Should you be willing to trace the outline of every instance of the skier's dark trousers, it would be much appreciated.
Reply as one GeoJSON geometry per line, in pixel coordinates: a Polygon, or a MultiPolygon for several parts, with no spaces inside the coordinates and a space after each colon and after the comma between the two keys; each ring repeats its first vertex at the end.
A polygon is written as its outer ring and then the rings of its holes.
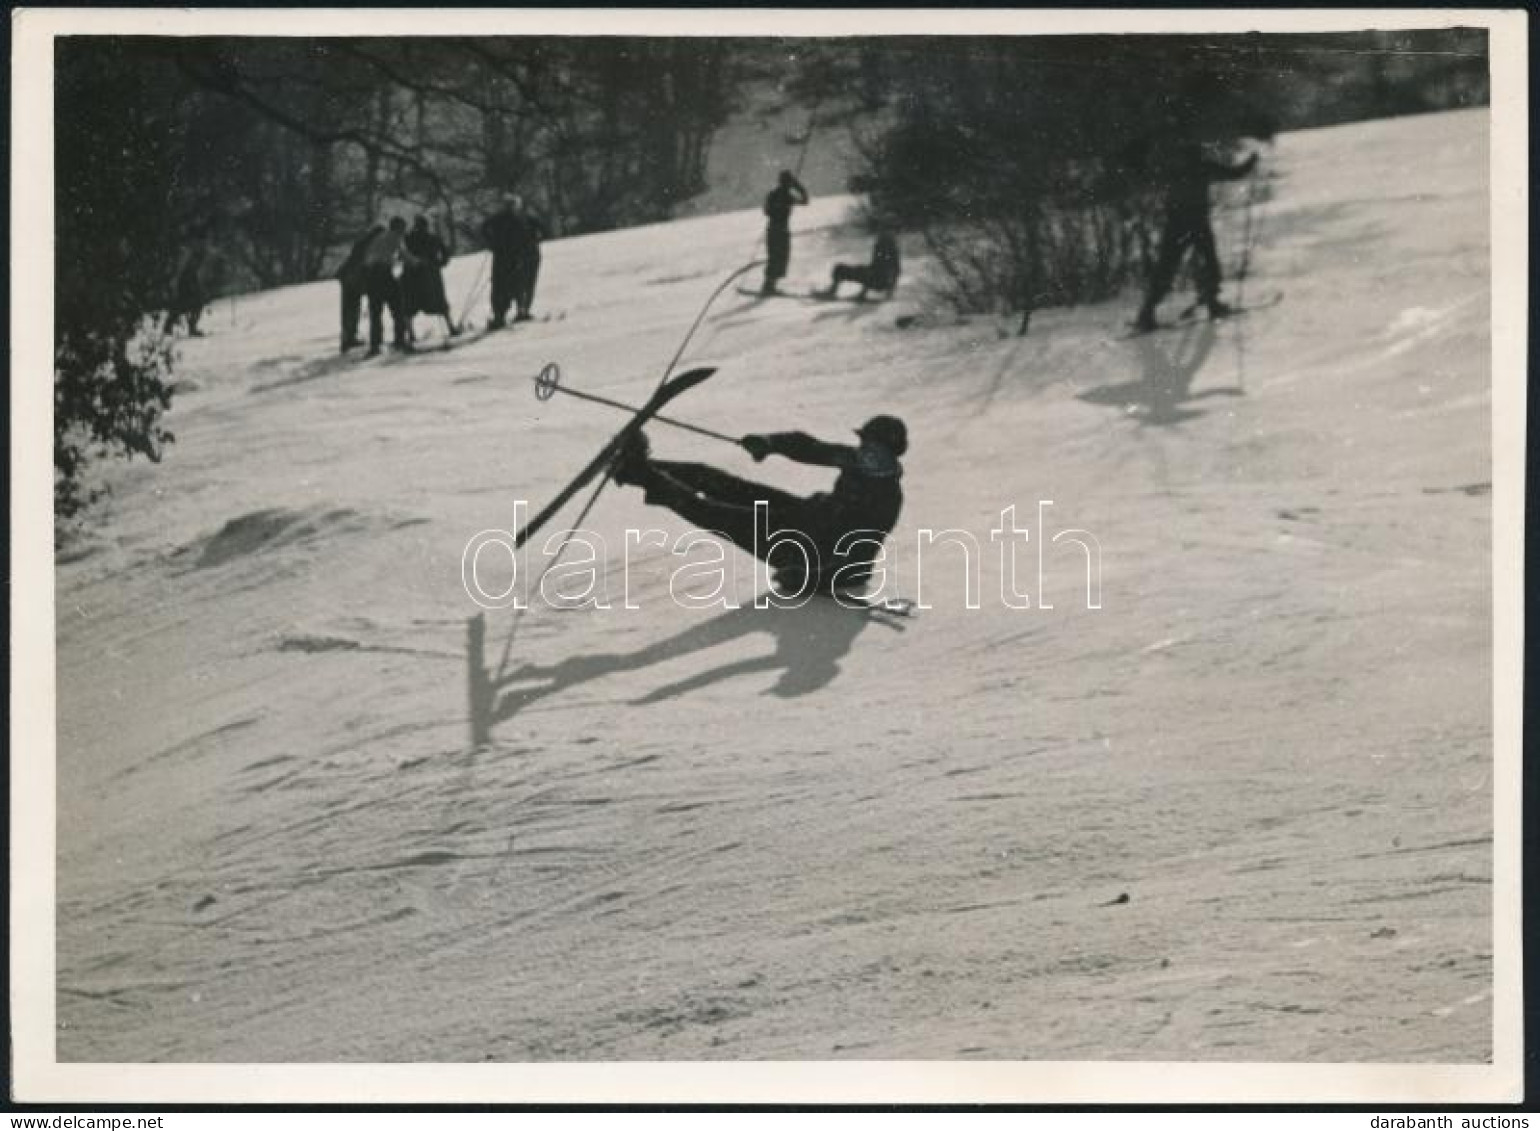
{"type": "Polygon", "coordinates": [[[623,453],[613,472],[616,482],[643,486],[647,503],[665,506],[700,529],[712,531],[747,552],[761,556],[775,573],[777,588],[783,593],[833,592],[860,588],[869,580],[872,563],[898,519],[903,504],[900,458],[908,446],[905,425],[894,416],[877,416],[858,429],[859,446],[825,442],[800,432],[745,436],[740,444],[758,461],[774,454],[805,464],[837,468],[840,472],[832,491],[802,497],[738,477],[703,464],[650,460],[644,437],[623,453]]]}
{"type": "Polygon", "coordinates": [[[830,287],[823,293],[828,297],[836,297],[841,283],[850,282],[859,285],[861,289],[858,298],[864,300],[869,289],[889,294],[896,288],[901,272],[901,260],[897,243],[891,234],[885,231],[876,236],[871,262],[865,265],[836,264],[833,269],[830,287]]]}
{"type": "Polygon", "coordinates": [[[503,196],[499,210],[485,220],[482,226],[483,240],[491,254],[491,301],[492,315],[490,327],[494,329],[502,328],[506,323],[507,310],[513,301],[516,275],[517,239],[516,233],[518,197],[509,192],[503,196]]]}
{"type": "Polygon", "coordinates": [[[537,244],[529,253],[520,257],[513,282],[513,299],[516,312],[514,321],[528,321],[533,319],[532,305],[541,264],[541,255],[537,244]]]}
{"type": "Polygon", "coordinates": [[[361,344],[358,334],[358,325],[366,288],[366,273],[364,263],[364,255],[371,241],[386,230],[384,226],[377,224],[351,246],[349,253],[336,274],[341,290],[341,351],[344,352],[361,344]]]}
{"type": "Polygon", "coordinates": [[[1257,161],[1256,153],[1236,167],[1205,160],[1200,146],[1190,143],[1172,152],[1168,169],[1164,220],[1158,255],[1137,320],[1138,327],[1149,330],[1155,326],[1155,309],[1168,292],[1186,253],[1192,250],[1198,298],[1212,317],[1221,317],[1230,310],[1220,299],[1221,273],[1210,216],[1210,186],[1214,181],[1236,180],[1252,173],[1257,161]]]}
{"type": "Polygon", "coordinates": [[[779,175],[777,187],[768,194],[765,201],[767,260],[761,293],[771,294],[776,291],[779,280],[786,276],[790,254],[790,239],[789,220],[792,208],[798,204],[805,205],[809,202],[808,193],[792,172],[784,169],[779,175]]]}

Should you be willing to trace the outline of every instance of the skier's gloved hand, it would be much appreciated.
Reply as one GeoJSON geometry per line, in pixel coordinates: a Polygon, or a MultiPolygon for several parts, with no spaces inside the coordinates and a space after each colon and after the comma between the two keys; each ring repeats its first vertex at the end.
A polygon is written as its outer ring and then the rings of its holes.
{"type": "Polygon", "coordinates": [[[738,443],[749,453],[756,462],[761,462],[771,453],[772,447],[770,440],[765,435],[751,434],[743,437],[738,443]]]}

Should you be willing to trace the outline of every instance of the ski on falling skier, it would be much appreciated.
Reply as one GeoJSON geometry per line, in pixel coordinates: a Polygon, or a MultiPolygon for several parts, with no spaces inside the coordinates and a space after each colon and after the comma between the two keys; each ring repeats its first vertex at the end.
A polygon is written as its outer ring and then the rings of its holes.
{"type": "Polygon", "coordinates": [[[633,436],[673,399],[709,378],[716,371],[714,367],[702,367],[689,370],[665,381],[651,397],[578,475],[543,509],[526,523],[515,539],[515,548],[521,547],[575,495],[609,468],[615,457],[633,436]]]}

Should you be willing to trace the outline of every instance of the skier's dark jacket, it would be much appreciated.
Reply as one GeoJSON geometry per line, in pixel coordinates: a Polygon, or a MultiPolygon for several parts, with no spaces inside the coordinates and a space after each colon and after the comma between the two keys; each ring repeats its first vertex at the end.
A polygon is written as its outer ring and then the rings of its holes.
{"type": "Polygon", "coordinates": [[[439,268],[446,266],[449,261],[448,251],[442,239],[426,227],[415,227],[407,233],[404,241],[406,248],[426,265],[439,268]]]}
{"type": "Polygon", "coordinates": [[[1241,179],[1250,173],[1257,163],[1256,154],[1235,167],[1207,160],[1199,146],[1193,144],[1181,148],[1173,154],[1167,180],[1166,207],[1168,221],[1185,227],[1206,222],[1210,209],[1209,186],[1215,182],[1241,179]]]}
{"type": "Polygon", "coordinates": [[[789,219],[794,203],[806,204],[808,200],[806,190],[798,183],[791,185],[781,184],[767,194],[763,210],[768,220],[768,227],[775,232],[789,230],[789,219]]]}
{"type": "Polygon", "coordinates": [[[496,256],[527,257],[539,258],[543,229],[538,219],[528,213],[520,214],[505,210],[494,214],[484,222],[482,231],[485,242],[496,256]]]}
{"type": "Polygon", "coordinates": [[[362,283],[364,257],[370,244],[374,238],[386,230],[384,225],[376,225],[353,243],[346,258],[336,273],[336,277],[346,285],[361,287],[362,283]]]}
{"type": "MultiPolygon", "coordinates": [[[[832,558],[841,537],[856,530],[886,536],[897,523],[904,499],[901,485],[902,467],[897,457],[881,444],[867,440],[858,447],[821,441],[801,431],[764,435],[768,452],[805,464],[838,468],[840,473],[831,492],[819,492],[806,499],[795,522],[830,559],[841,562],[869,559],[875,555],[875,547],[855,547],[842,558],[832,558]]],[[[788,515],[783,521],[793,521],[788,515]]]]}

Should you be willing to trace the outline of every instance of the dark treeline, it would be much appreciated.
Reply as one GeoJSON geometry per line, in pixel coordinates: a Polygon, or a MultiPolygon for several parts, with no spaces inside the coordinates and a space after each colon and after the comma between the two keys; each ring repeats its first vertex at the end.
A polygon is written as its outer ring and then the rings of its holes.
{"type": "Polygon", "coordinates": [[[209,297],[319,278],[335,270],[353,239],[384,215],[432,211],[451,250],[473,240],[499,194],[516,189],[536,204],[555,234],[594,231],[667,218],[676,204],[703,189],[710,136],[732,108],[728,50],[721,41],[634,38],[278,39],[72,37],[56,41],[56,251],[55,502],[60,514],[72,514],[85,501],[78,477],[90,451],[99,448],[156,458],[169,436],[159,421],[170,400],[171,352],[160,335],[146,331],[150,313],[173,306],[191,248],[200,257],[199,291],[209,297]]]}
{"type": "Polygon", "coordinates": [[[852,178],[876,219],[924,239],[962,308],[1021,310],[1108,297],[1149,266],[1162,154],[1174,139],[1196,139],[1219,150],[1278,129],[1485,103],[1488,85],[1485,32],[1462,30],[1295,36],[902,37],[834,40],[525,37],[345,39],[74,37],[56,41],[56,505],[66,515],[80,506],[79,470],[93,447],[158,457],[173,354],[149,316],[172,307],[193,247],[208,297],[329,276],[359,233],[389,214],[431,212],[452,252],[478,246],[480,222],[502,192],[519,191],[558,236],[662,220],[704,188],[714,133],[765,87],[820,128],[840,124],[858,138],[852,178]]]}
{"type": "MultiPolygon", "coordinates": [[[[707,143],[730,108],[725,45],[711,40],[530,38],[522,39],[144,39],[71,39],[60,46],[61,86],[82,75],[102,90],[131,89],[133,106],[111,100],[126,121],[142,110],[153,114],[175,161],[163,174],[171,182],[176,223],[166,234],[212,233],[234,272],[260,287],[300,281],[322,274],[339,245],[378,218],[382,208],[431,209],[443,216],[454,235],[469,235],[498,192],[516,188],[537,202],[559,232],[591,231],[667,218],[673,205],[704,188],[707,143]]],[[[60,105],[61,126],[72,125],[72,106],[60,105]]]]}

